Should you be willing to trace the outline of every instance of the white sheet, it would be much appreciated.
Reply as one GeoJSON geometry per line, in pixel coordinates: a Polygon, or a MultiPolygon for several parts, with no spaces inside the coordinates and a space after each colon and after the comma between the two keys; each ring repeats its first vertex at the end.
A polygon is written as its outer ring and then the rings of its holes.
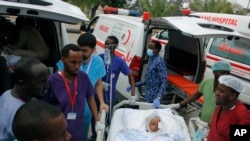
{"type": "Polygon", "coordinates": [[[128,129],[123,129],[117,133],[115,137],[115,141],[175,141],[168,135],[170,134],[164,133],[153,133],[142,131],[136,129],[130,128],[126,128],[128,129]]]}
{"type": "Polygon", "coordinates": [[[136,129],[140,131],[146,131],[145,127],[145,123],[147,116],[151,115],[154,111],[157,111],[160,116],[162,120],[161,122],[164,124],[164,128],[162,130],[168,134],[174,141],[191,141],[186,124],[182,116],[174,115],[171,109],[156,109],[140,110],[125,108],[120,108],[115,111],[113,116],[112,118],[111,125],[109,131],[108,140],[106,141],[115,141],[118,132],[122,131],[122,129],[136,129]]]}

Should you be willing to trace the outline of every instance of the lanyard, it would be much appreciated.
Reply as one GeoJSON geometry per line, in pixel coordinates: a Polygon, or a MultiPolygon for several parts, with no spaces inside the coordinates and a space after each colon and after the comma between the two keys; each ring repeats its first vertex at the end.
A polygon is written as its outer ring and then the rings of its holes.
{"type": "Polygon", "coordinates": [[[64,81],[67,91],[70,101],[71,106],[72,108],[72,112],[75,105],[76,98],[77,92],[76,93],[77,87],[77,79],[75,76],[74,81],[74,93],[71,93],[71,91],[67,82],[64,76],[64,74],[62,71],[61,75],[64,81]]]}
{"type": "MultiPolygon", "coordinates": [[[[93,57],[92,56],[94,55],[91,55],[91,59],[90,60],[87,68],[85,72],[87,74],[88,74],[90,67],[92,63],[92,59],[93,57]]],[[[83,71],[82,68],[81,66],[81,71],[83,71]]]]}

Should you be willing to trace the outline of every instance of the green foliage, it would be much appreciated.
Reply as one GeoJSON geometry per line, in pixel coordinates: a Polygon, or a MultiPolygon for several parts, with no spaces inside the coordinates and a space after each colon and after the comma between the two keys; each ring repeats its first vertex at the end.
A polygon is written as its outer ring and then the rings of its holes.
{"type": "Polygon", "coordinates": [[[140,2],[142,9],[143,12],[147,11],[150,12],[152,18],[153,17],[160,17],[165,16],[176,15],[176,13],[180,13],[180,10],[179,5],[176,4],[172,2],[168,2],[165,0],[141,0],[140,2]]]}
{"type": "Polygon", "coordinates": [[[104,3],[101,5],[103,6],[107,5],[108,6],[120,8],[123,8],[125,6],[126,2],[126,0],[104,0],[104,3]]]}
{"type": "Polygon", "coordinates": [[[189,5],[192,10],[192,11],[201,12],[208,12],[223,13],[234,14],[238,13],[238,14],[242,13],[243,15],[244,11],[239,9],[239,7],[236,11],[232,10],[234,9],[234,5],[229,2],[226,0],[193,0],[189,5]]]}

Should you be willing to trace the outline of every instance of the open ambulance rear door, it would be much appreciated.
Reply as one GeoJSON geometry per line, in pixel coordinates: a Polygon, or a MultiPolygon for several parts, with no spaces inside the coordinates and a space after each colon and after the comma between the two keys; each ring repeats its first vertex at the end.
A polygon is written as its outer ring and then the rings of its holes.
{"type": "MultiPolygon", "coordinates": [[[[144,24],[148,25],[148,31],[151,28],[158,28],[165,29],[169,31],[169,37],[168,46],[166,47],[165,54],[168,54],[166,58],[164,57],[167,63],[168,67],[168,80],[170,84],[176,88],[176,94],[181,97],[184,98],[193,94],[198,90],[198,83],[203,79],[205,71],[206,66],[205,49],[205,38],[211,38],[215,37],[219,38],[223,38],[231,40],[237,40],[241,39],[246,41],[250,39],[232,29],[223,26],[223,25],[198,18],[192,17],[161,17],[163,18],[150,19],[152,20],[147,22],[144,24]],[[174,51],[170,50],[176,50],[174,51]]],[[[144,63],[143,69],[147,68],[144,63]]],[[[198,101],[202,104],[202,100],[198,101]]],[[[141,62],[146,62],[145,60],[141,62]]]]}

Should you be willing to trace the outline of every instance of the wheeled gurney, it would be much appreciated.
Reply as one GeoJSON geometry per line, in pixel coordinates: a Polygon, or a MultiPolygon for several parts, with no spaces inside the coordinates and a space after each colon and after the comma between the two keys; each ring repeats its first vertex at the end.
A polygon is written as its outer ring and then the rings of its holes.
{"type": "MultiPolygon", "coordinates": [[[[174,110],[169,108],[168,109],[166,105],[161,105],[160,109],[154,109],[151,103],[140,102],[136,102],[138,109],[124,108],[124,106],[129,105],[129,101],[128,100],[124,100],[119,103],[113,107],[113,111],[111,121],[111,123],[108,129],[108,132],[107,141],[113,141],[117,140],[117,136],[118,132],[120,134],[123,129],[127,129],[128,128],[133,129],[144,130],[145,126],[145,121],[146,117],[150,115],[153,112],[157,112],[161,115],[161,119],[164,124],[164,131],[168,132],[170,136],[174,141],[178,140],[179,141],[191,141],[187,126],[183,118],[174,110]]],[[[106,141],[104,138],[103,133],[99,132],[97,136],[97,141],[106,141]]]]}

